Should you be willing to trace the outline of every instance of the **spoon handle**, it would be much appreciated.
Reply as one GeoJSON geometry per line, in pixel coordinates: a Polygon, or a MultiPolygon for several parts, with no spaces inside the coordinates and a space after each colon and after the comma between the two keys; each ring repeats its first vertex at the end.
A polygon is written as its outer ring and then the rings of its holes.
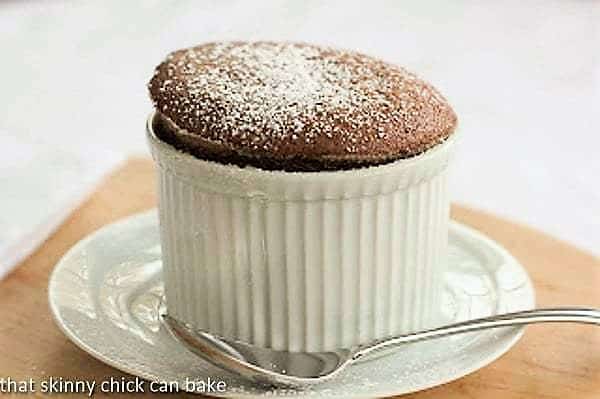
{"type": "Polygon", "coordinates": [[[561,308],[545,308],[506,313],[483,318],[474,319],[424,331],[383,339],[367,345],[359,347],[355,350],[351,359],[355,360],[370,353],[384,349],[388,349],[405,344],[439,338],[451,335],[501,327],[517,326],[537,323],[560,322],[568,322],[600,325],[600,310],[591,308],[565,307],[561,308]]]}

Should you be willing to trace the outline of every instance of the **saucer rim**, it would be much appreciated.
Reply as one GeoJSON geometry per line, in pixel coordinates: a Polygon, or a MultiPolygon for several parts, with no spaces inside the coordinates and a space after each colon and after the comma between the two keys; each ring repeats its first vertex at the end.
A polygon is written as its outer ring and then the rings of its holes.
{"type": "MultiPolygon", "coordinates": [[[[130,215],[107,224],[88,234],[67,250],[56,264],[49,276],[47,297],[52,316],[55,323],[66,337],[79,348],[103,363],[132,376],[138,376],[149,381],[163,381],[160,377],[132,367],[127,364],[110,358],[83,341],[75,332],[68,328],[58,308],[58,304],[53,293],[56,289],[57,276],[69,261],[71,257],[100,235],[117,227],[131,223],[135,219],[154,218],[158,224],[157,208],[148,210],[130,215]]],[[[387,391],[378,391],[376,386],[370,394],[378,395],[401,395],[408,394],[447,384],[471,374],[494,362],[509,351],[521,338],[524,334],[525,326],[499,328],[513,335],[505,338],[503,343],[495,350],[481,358],[470,367],[462,368],[458,371],[449,373],[443,378],[396,393],[391,393],[387,391]]],[[[535,289],[529,273],[513,255],[501,245],[483,233],[472,227],[451,219],[449,223],[449,235],[451,229],[461,236],[467,236],[479,242],[501,254],[503,258],[511,262],[513,268],[521,269],[528,294],[528,301],[533,309],[536,304],[535,289]]],[[[229,398],[240,392],[226,392],[222,394],[211,392],[209,396],[229,398]]],[[[243,397],[250,398],[262,396],[246,392],[243,397]]],[[[378,356],[371,359],[366,359],[365,362],[378,361],[378,356]]],[[[273,397],[288,397],[275,393],[273,397]]],[[[500,304],[500,298],[495,302],[500,304]]],[[[478,334],[491,333],[487,331],[478,334]]]]}

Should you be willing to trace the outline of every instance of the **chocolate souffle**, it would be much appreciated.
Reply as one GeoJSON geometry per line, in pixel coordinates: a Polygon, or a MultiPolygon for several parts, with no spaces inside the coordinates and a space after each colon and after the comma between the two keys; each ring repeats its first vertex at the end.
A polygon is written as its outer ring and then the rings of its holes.
{"type": "Polygon", "coordinates": [[[162,140],[198,158],[228,164],[294,172],[331,171],[378,165],[420,154],[442,142],[452,134],[457,124],[456,115],[443,97],[434,87],[402,68],[359,53],[305,44],[262,42],[228,42],[206,44],[173,52],[157,68],[148,88],[157,111],[153,124],[156,135],[162,140]]]}

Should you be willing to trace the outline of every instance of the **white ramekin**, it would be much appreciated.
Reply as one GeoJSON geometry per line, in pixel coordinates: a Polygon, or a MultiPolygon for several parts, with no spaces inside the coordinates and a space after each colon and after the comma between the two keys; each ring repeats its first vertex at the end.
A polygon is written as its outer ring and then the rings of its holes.
{"type": "Polygon", "coordinates": [[[446,169],[455,137],[420,155],[381,166],[345,171],[300,173],[243,168],[201,160],[178,150],[154,136],[151,116],[146,127],[153,156],[158,166],[160,224],[167,309],[170,315],[199,329],[266,347],[296,351],[331,350],[366,342],[392,334],[417,330],[433,326],[439,321],[440,296],[446,263],[447,233],[449,205],[446,187],[446,169]]]}

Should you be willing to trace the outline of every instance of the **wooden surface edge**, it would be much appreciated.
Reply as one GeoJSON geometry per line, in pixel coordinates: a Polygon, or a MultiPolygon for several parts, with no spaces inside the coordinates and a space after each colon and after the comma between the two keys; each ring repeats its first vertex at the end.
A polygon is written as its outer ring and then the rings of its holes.
{"type": "MultiPolygon", "coordinates": [[[[83,237],[110,222],[155,206],[154,168],[147,158],[133,158],[105,179],[94,194],[78,208],[43,244],[0,283],[0,309],[4,319],[0,326],[0,377],[43,379],[52,376],[86,379],[103,380],[111,376],[120,377],[124,374],[94,359],[67,340],[53,322],[46,302],[48,276],[54,265],[67,250],[83,237]]],[[[419,399],[432,398],[488,398],[492,399],[531,398],[600,398],[600,328],[572,325],[563,327],[533,326],[528,328],[524,337],[512,350],[487,367],[461,379],[441,386],[402,397],[419,399]]],[[[452,218],[473,227],[501,243],[526,267],[535,285],[538,304],[546,306],[571,305],[600,306],[600,259],[559,240],[522,225],[479,211],[458,206],[452,206],[452,218]]]]}

